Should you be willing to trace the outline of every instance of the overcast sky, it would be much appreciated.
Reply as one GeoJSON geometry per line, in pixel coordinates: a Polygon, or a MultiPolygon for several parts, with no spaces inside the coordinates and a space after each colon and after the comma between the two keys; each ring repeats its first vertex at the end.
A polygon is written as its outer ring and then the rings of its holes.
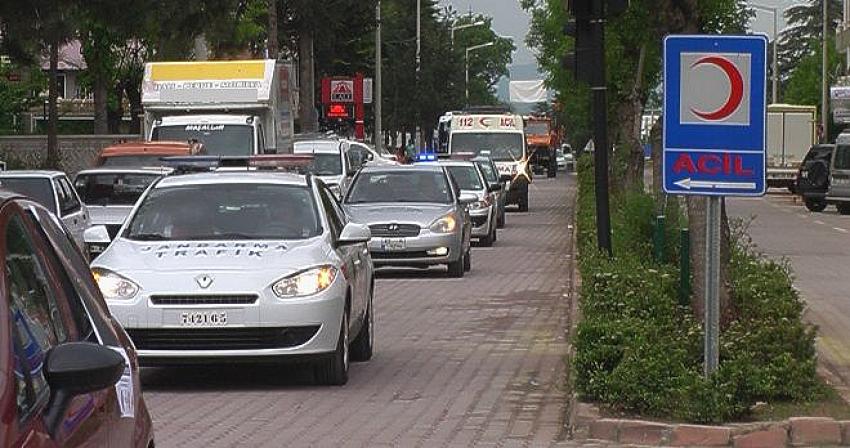
{"type": "MultiPolygon", "coordinates": [[[[529,17],[519,5],[518,0],[440,0],[443,5],[450,5],[462,13],[471,10],[475,13],[481,13],[493,17],[495,30],[502,35],[513,36],[518,50],[514,55],[514,64],[526,64],[535,62],[534,57],[529,48],[526,47],[524,40],[529,28],[529,17]]],[[[771,13],[757,10],[755,19],[751,25],[753,32],[764,32],[772,38],[773,17],[771,13]]],[[[803,0],[760,0],[758,1],[750,1],[751,4],[757,4],[774,7],[784,8],[803,0]]],[[[785,25],[780,8],[779,27],[780,32],[785,25]]]]}

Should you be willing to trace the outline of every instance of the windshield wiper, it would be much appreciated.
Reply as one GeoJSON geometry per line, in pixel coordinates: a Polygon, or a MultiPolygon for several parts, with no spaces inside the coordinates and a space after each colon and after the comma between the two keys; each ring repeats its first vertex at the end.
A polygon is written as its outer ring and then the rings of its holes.
{"type": "Polygon", "coordinates": [[[137,234],[130,234],[127,238],[135,240],[144,241],[160,241],[169,240],[169,238],[159,233],[139,233],[137,234]]]}

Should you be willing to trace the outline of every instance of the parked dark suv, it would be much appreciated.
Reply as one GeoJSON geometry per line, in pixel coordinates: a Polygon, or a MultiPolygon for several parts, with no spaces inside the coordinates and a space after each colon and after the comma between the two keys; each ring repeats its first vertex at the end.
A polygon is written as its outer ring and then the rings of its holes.
{"type": "Polygon", "coordinates": [[[800,165],[797,175],[795,192],[801,196],[807,209],[814,212],[822,212],[827,206],[826,196],[829,189],[830,179],[830,169],[832,154],[835,148],[835,144],[820,144],[811,147],[800,165]]]}
{"type": "Polygon", "coordinates": [[[141,395],[138,366],[135,349],[125,331],[110,316],[105,302],[83,255],[57,217],[35,202],[3,190],[0,194],[0,254],[4,267],[0,280],[0,382],[0,447],[123,447],[144,448],[153,446],[151,419],[141,395]]]}

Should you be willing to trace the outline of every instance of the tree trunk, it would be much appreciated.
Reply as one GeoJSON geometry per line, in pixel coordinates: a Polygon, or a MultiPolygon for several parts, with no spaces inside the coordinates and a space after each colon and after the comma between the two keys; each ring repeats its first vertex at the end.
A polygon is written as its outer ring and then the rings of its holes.
{"type": "Polygon", "coordinates": [[[47,140],[47,156],[44,164],[46,168],[53,169],[60,169],[60,160],[58,144],[58,109],[57,105],[58,97],[58,87],[57,82],[59,50],[60,40],[55,37],[51,39],[49,50],[49,72],[48,105],[47,140]]]}
{"type": "Polygon", "coordinates": [[[299,106],[299,116],[302,133],[316,132],[318,128],[317,118],[315,112],[315,74],[313,54],[313,30],[305,25],[299,32],[299,65],[300,75],[299,106]]]}
{"type": "Polygon", "coordinates": [[[208,60],[209,54],[208,46],[203,32],[194,38],[193,45],[193,51],[195,60],[200,61],[204,61],[208,60]]]}
{"type": "Polygon", "coordinates": [[[624,130],[623,134],[625,146],[629,152],[625,178],[625,189],[640,190],[644,183],[644,150],[640,139],[643,110],[644,106],[643,77],[646,55],[646,46],[642,45],[639,50],[637,69],[632,90],[629,95],[628,108],[631,114],[623,117],[623,124],[624,130]]]}
{"type": "Polygon", "coordinates": [[[94,113],[93,134],[105,134],[109,132],[109,126],[107,106],[108,93],[107,82],[100,73],[95,73],[93,84],[94,108],[94,113]]]}
{"type": "Polygon", "coordinates": [[[141,101],[141,91],[138,85],[128,85],[130,84],[124,86],[124,91],[127,96],[130,110],[130,115],[129,134],[137,134],[141,135],[142,131],[141,119],[143,112],[141,101]]]}
{"type": "Polygon", "coordinates": [[[276,60],[279,56],[278,33],[277,0],[268,0],[268,20],[267,39],[268,57],[276,60]]]}

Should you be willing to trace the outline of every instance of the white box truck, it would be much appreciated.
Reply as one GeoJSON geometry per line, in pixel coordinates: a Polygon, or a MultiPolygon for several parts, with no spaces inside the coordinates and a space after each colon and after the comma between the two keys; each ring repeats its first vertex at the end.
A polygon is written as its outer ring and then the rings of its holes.
{"type": "Polygon", "coordinates": [[[772,104],[768,106],[767,129],[767,148],[766,161],[767,169],[766,174],[768,187],[785,187],[793,191],[799,166],[810,147],[816,143],[817,110],[815,106],[779,104],[772,104]]]}
{"type": "Polygon", "coordinates": [[[206,154],[232,156],[271,153],[291,153],[294,133],[293,114],[296,109],[291,65],[269,60],[244,60],[240,61],[158,62],[146,64],[142,89],[142,102],[144,109],[144,135],[147,140],[196,141],[203,143],[206,154]]]}

